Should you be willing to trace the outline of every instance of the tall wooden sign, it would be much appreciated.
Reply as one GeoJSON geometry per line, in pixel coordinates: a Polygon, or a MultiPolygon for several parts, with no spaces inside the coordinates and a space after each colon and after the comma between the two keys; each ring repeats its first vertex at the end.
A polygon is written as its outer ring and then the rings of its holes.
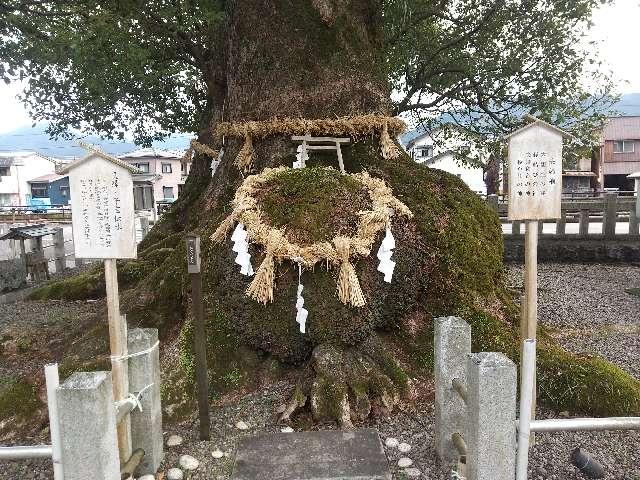
{"type": "MultiPolygon", "coordinates": [[[[522,220],[526,221],[525,242],[525,265],[524,282],[525,292],[521,315],[521,343],[526,339],[537,339],[537,265],[538,221],[549,219],[557,219],[561,217],[562,171],[562,159],[563,137],[571,136],[556,127],[534,117],[528,116],[532,122],[507,136],[508,142],[508,173],[509,189],[508,220],[522,220]]],[[[536,394],[535,375],[534,377],[532,392],[532,418],[535,418],[536,394]]]]}
{"type": "MultiPolygon", "coordinates": [[[[91,147],[83,145],[89,152],[86,156],[67,166],[61,173],[69,173],[74,246],[76,258],[104,259],[105,276],[114,397],[116,401],[124,399],[128,396],[127,342],[127,330],[126,319],[120,315],[116,259],[136,258],[135,228],[132,174],[139,172],[136,168],[91,147]]],[[[130,419],[127,415],[118,426],[119,451],[122,462],[126,462],[131,454],[130,419]]]]}
{"type": "Polygon", "coordinates": [[[202,295],[202,285],[200,251],[200,237],[190,234],[186,236],[187,270],[191,277],[192,293],[192,306],[194,317],[194,345],[195,361],[199,415],[200,440],[208,440],[210,436],[210,425],[208,393],[207,357],[206,352],[206,334],[204,322],[204,309],[202,295]]]}

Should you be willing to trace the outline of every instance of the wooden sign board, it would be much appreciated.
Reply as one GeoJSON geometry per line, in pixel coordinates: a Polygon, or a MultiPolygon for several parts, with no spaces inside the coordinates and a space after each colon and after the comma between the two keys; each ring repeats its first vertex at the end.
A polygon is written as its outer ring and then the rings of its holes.
{"type": "Polygon", "coordinates": [[[187,236],[186,239],[187,261],[188,273],[200,273],[200,236],[187,236]]]}
{"type": "Polygon", "coordinates": [[[562,170],[562,155],[563,133],[559,130],[542,122],[537,122],[528,125],[509,136],[508,157],[509,171],[508,176],[509,188],[508,220],[540,220],[561,218],[562,170]]]}
{"type": "Polygon", "coordinates": [[[74,248],[76,258],[108,259],[127,258],[136,258],[136,247],[132,172],[128,166],[116,159],[110,160],[108,156],[93,152],[86,157],[68,166],[65,170],[69,172],[74,248]]]}

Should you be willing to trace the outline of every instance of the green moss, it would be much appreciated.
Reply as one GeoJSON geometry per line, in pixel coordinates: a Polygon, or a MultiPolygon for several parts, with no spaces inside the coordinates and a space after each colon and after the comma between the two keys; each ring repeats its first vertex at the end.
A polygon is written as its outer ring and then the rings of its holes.
{"type": "Polygon", "coordinates": [[[290,241],[301,244],[309,244],[319,241],[329,241],[338,234],[349,236],[355,235],[358,221],[357,211],[371,208],[371,202],[364,187],[352,178],[341,174],[337,171],[311,167],[302,169],[289,170],[279,174],[270,182],[264,185],[261,193],[258,197],[262,211],[266,214],[269,224],[275,227],[285,227],[290,241]]]}
{"type": "Polygon", "coordinates": [[[627,288],[629,289],[625,289],[625,292],[630,294],[634,296],[640,297],[640,288],[627,288]]]}
{"type": "Polygon", "coordinates": [[[104,273],[92,271],[88,273],[85,273],[58,281],[51,282],[40,288],[35,290],[29,295],[29,299],[34,300],[63,299],[61,300],[82,300],[99,298],[105,295],[104,273]]]}
{"type": "MultiPolygon", "coordinates": [[[[256,368],[262,359],[254,352],[244,347],[240,339],[227,318],[218,311],[214,309],[206,312],[207,355],[208,374],[211,397],[218,397],[245,384],[253,378],[256,368]]],[[[179,355],[180,367],[192,392],[195,382],[195,372],[193,342],[193,325],[191,319],[185,321],[180,332],[179,341],[179,355]]]]}
{"type": "Polygon", "coordinates": [[[35,411],[41,407],[41,402],[39,399],[37,390],[35,386],[29,382],[16,376],[7,376],[5,377],[0,377],[0,420],[16,417],[23,419],[27,419],[31,417],[35,411]]]}

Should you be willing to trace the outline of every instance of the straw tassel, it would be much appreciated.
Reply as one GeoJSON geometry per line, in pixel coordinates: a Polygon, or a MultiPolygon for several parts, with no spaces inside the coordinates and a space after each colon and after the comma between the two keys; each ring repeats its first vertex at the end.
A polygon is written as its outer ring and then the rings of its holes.
{"type": "Polygon", "coordinates": [[[274,258],[276,251],[281,245],[283,238],[282,233],[278,230],[272,230],[268,236],[266,247],[266,254],[264,259],[257,271],[253,280],[247,289],[246,294],[255,300],[266,305],[269,302],[273,302],[273,293],[275,274],[275,265],[274,258]]]}
{"type": "Polygon", "coordinates": [[[245,173],[249,172],[252,166],[253,162],[255,158],[255,151],[252,144],[252,139],[248,129],[248,127],[245,131],[245,140],[243,145],[235,160],[236,165],[245,173]]]}
{"type": "Polygon", "coordinates": [[[223,220],[211,237],[211,240],[217,243],[222,243],[226,238],[233,227],[235,223],[236,219],[234,214],[231,214],[223,220]]]}
{"type": "Polygon", "coordinates": [[[348,238],[344,237],[337,237],[333,240],[341,265],[338,279],[337,290],[339,299],[345,304],[350,304],[356,307],[361,307],[366,304],[363,293],[361,289],[357,275],[353,266],[349,260],[350,242],[348,238]]]}
{"type": "Polygon", "coordinates": [[[386,159],[393,159],[397,158],[401,154],[397,146],[391,139],[388,132],[388,124],[389,123],[385,122],[380,136],[380,144],[382,156],[386,159]]]}

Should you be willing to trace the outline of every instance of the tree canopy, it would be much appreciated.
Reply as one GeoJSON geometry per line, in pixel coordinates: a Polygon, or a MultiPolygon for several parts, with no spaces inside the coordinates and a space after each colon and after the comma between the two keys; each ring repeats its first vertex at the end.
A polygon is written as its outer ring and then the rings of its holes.
{"type": "MultiPolygon", "coordinates": [[[[26,78],[28,87],[23,97],[34,119],[51,121],[50,134],[59,135],[73,127],[116,138],[133,131],[137,143],[146,143],[172,132],[198,132],[210,122],[214,110],[223,108],[226,79],[224,58],[229,12],[235,2],[226,0],[110,0],[106,1],[36,0],[0,0],[0,73],[6,82],[26,78]]],[[[444,121],[460,125],[468,131],[493,139],[517,125],[525,113],[535,114],[587,138],[602,119],[602,114],[613,102],[610,79],[601,72],[599,60],[588,50],[585,40],[593,10],[604,0],[575,0],[567,3],[550,0],[379,0],[371,4],[382,13],[382,48],[396,114],[403,114],[428,129],[444,121]]],[[[311,0],[330,4],[334,0],[311,0]]]]}

